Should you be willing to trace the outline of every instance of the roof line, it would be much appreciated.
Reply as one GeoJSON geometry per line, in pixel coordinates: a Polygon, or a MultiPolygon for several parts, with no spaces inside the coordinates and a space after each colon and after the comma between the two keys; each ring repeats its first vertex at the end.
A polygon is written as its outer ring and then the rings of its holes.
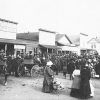
{"type": "Polygon", "coordinates": [[[81,33],[79,34],[83,35],[88,36],[87,34],[81,33]]]}
{"type": "Polygon", "coordinates": [[[97,42],[97,38],[92,38],[87,42],[88,44],[91,40],[95,39],[97,42]]]}
{"type": "Polygon", "coordinates": [[[65,35],[65,36],[72,45],[72,42],[66,34],[65,35]]]}
{"type": "Polygon", "coordinates": [[[23,32],[19,33],[16,34],[29,34],[38,33],[40,32],[23,32]]]}
{"type": "Polygon", "coordinates": [[[42,31],[52,33],[56,34],[56,32],[47,30],[45,29],[39,28],[39,31],[42,31]]]}
{"type": "Polygon", "coordinates": [[[16,22],[12,21],[0,18],[0,21],[8,22],[8,23],[19,24],[16,22]]]}
{"type": "Polygon", "coordinates": [[[62,46],[66,46],[64,44],[60,43],[57,41],[56,40],[57,46],[59,45],[62,46]]]}

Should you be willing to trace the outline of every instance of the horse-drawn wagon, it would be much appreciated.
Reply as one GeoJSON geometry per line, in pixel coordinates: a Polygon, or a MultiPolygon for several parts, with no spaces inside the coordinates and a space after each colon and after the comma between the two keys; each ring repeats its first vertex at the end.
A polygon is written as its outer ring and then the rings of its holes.
{"type": "Polygon", "coordinates": [[[43,68],[39,66],[39,65],[34,62],[34,59],[30,59],[28,58],[29,59],[25,58],[20,66],[18,70],[19,76],[30,75],[32,77],[36,77],[40,72],[40,75],[43,68]]]}

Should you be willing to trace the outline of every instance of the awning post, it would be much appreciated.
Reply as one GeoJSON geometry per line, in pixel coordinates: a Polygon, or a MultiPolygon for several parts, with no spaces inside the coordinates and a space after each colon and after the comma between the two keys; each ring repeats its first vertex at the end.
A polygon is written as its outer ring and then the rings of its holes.
{"type": "Polygon", "coordinates": [[[52,52],[53,54],[53,50],[52,48],[52,52]]]}
{"type": "Polygon", "coordinates": [[[7,44],[5,44],[5,54],[6,56],[7,48],[7,44]]]}
{"type": "Polygon", "coordinates": [[[47,55],[48,53],[48,47],[47,49],[47,55]]]}

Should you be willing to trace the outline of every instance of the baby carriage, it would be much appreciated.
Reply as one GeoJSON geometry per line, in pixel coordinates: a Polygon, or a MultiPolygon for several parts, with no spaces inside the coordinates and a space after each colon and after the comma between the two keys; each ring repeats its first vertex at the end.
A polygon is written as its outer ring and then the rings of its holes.
{"type": "Polygon", "coordinates": [[[64,86],[58,78],[54,78],[53,81],[53,88],[56,92],[57,91],[64,89],[64,86]]]}

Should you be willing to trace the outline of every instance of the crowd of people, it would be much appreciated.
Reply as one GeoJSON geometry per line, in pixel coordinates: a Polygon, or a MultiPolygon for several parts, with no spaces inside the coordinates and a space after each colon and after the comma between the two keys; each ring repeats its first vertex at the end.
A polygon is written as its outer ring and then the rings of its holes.
{"type": "Polygon", "coordinates": [[[87,54],[79,56],[75,54],[67,54],[65,55],[51,56],[49,60],[49,63],[48,61],[44,71],[44,75],[43,88],[43,92],[49,93],[53,91],[54,87],[53,86],[54,82],[53,84],[54,77],[54,73],[55,71],[57,76],[59,72],[63,72],[64,77],[66,78],[66,74],[70,74],[69,80],[73,80],[73,81],[70,94],[73,98],[74,97],[85,99],[90,98],[94,96],[94,88],[91,82],[91,78],[92,78],[96,77],[97,73],[100,79],[100,56],[98,55],[87,55],[87,54]],[[55,62],[55,66],[53,65],[55,62]]]}
{"type": "MultiPolygon", "coordinates": [[[[7,58],[7,62],[8,72],[10,74],[13,72],[16,77],[18,77],[18,69],[19,67],[22,63],[24,59],[33,59],[34,63],[39,65],[41,68],[41,65],[44,69],[44,75],[43,88],[43,92],[49,93],[53,91],[54,87],[53,86],[54,74],[55,71],[56,75],[61,72],[65,78],[66,80],[66,74],[69,74],[69,79],[73,81],[71,89],[71,91],[70,95],[74,97],[83,98],[89,98],[94,96],[93,87],[91,83],[91,78],[97,77],[95,76],[98,75],[100,79],[100,56],[98,54],[94,55],[83,54],[83,55],[78,56],[78,55],[74,53],[69,53],[71,54],[49,54],[46,56],[41,56],[37,55],[35,56],[29,55],[27,55],[24,57],[20,55],[18,55],[15,57],[10,55],[5,58],[7,58]]],[[[0,54],[0,56],[0,61],[2,58],[0,54]]]]}

